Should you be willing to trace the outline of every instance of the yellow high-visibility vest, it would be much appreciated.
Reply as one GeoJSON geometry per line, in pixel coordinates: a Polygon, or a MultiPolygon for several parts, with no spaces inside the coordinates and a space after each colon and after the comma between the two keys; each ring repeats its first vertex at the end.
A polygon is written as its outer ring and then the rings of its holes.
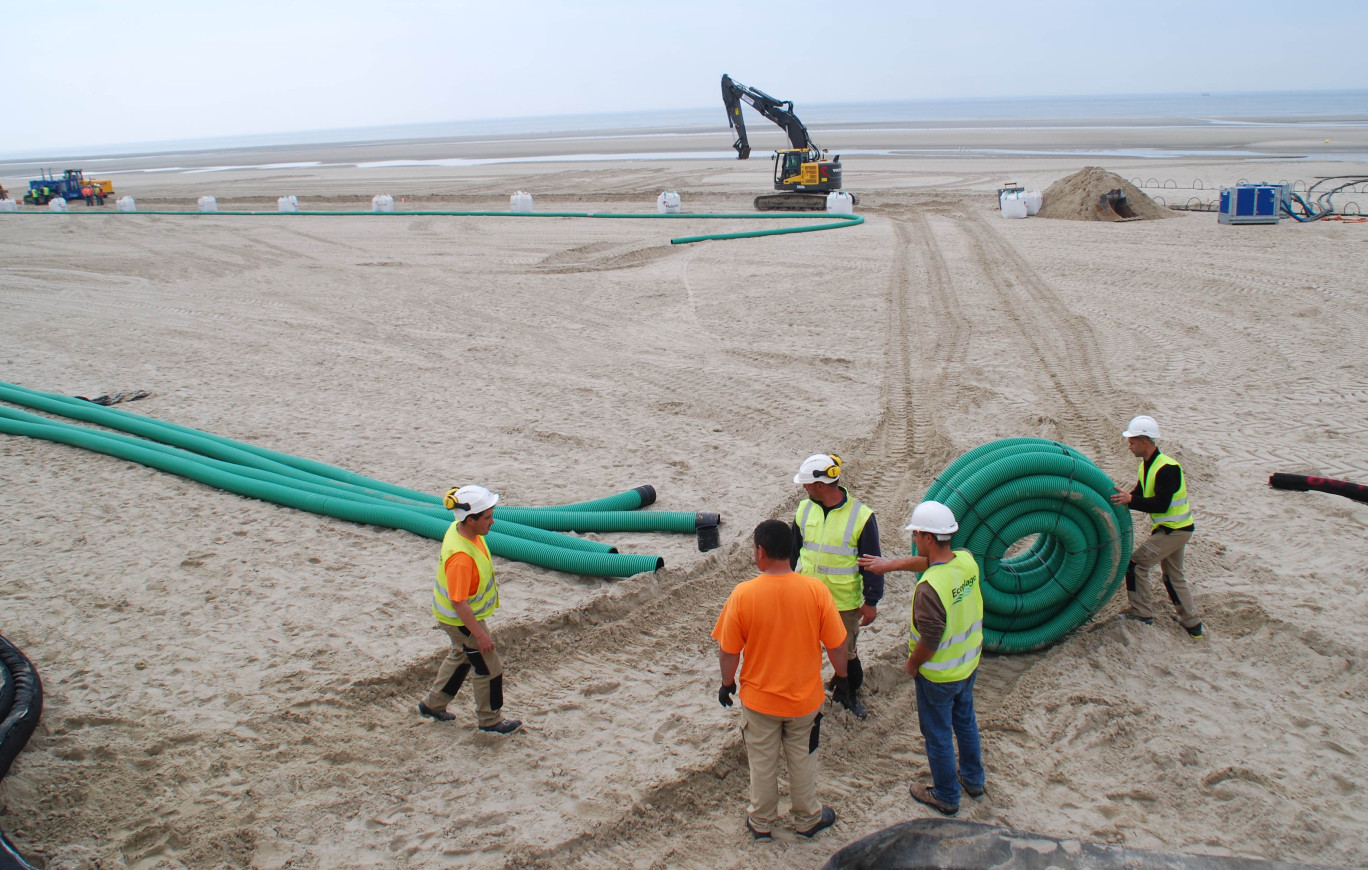
{"type": "Polygon", "coordinates": [[[1142,497],[1153,498],[1155,494],[1155,482],[1160,468],[1171,465],[1177,467],[1180,478],[1179,487],[1173,496],[1167,511],[1161,513],[1151,514],[1152,524],[1152,531],[1162,526],[1175,529],[1192,524],[1193,518],[1188,499],[1185,474],[1180,464],[1163,453],[1157,453],[1147,475],[1141,460],[1138,475],[1142,482],[1142,497]]]}
{"type": "Polygon", "coordinates": [[[456,612],[448,593],[445,565],[450,557],[458,552],[466,553],[474,560],[478,570],[479,582],[476,593],[468,601],[477,621],[486,620],[499,606],[499,597],[492,564],[486,549],[461,535],[458,529],[459,522],[453,522],[444,536],[434,589],[433,615],[442,623],[463,627],[464,623],[456,612]]]}
{"type": "MultiPolygon", "coordinates": [[[[977,562],[968,550],[956,550],[952,559],[948,562],[932,566],[922,573],[917,585],[928,583],[938,596],[946,612],[945,630],[931,658],[919,667],[919,674],[934,682],[954,682],[966,679],[974,672],[980,660],[983,641],[982,624],[984,608],[977,562]]],[[[910,655],[920,639],[914,619],[911,626],[910,655]]]]}
{"type": "Polygon", "coordinates": [[[873,511],[847,493],[843,505],[827,512],[808,498],[796,510],[795,521],[803,536],[803,542],[797,572],[821,580],[832,593],[838,611],[847,611],[859,608],[863,603],[863,578],[857,563],[857,542],[873,511]]]}

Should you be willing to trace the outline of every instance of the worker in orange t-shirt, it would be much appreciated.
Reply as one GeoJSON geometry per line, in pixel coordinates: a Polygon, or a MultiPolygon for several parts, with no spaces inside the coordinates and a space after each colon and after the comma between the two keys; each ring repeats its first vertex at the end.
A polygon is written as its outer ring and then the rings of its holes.
{"type": "Polygon", "coordinates": [[[485,538],[494,521],[494,507],[500,497],[481,486],[469,485],[447,491],[444,504],[456,517],[444,536],[433,592],[432,613],[451,640],[451,646],[424,701],[418,703],[419,714],[444,723],[456,719],[446,708],[472,670],[478,730],[505,735],[520,730],[522,721],[503,718],[503,666],[485,622],[499,607],[499,592],[485,538]]]}
{"type": "Polygon", "coordinates": [[[826,697],[821,675],[821,649],[824,645],[836,675],[833,697],[837,700],[848,697],[846,630],[831,593],[820,580],[793,572],[789,564],[794,540],[789,525],[778,520],[765,520],[754,531],[754,558],[761,575],[737,585],[729,596],[711,635],[718,641],[722,684],[718,697],[722,706],[732,707],[732,695],[737,692],[736,673],[743,651],[746,661],[740,676],[742,729],[750,770],[750,798],[746,826],[755,840],[772,840],[772,828],[778,819],[778,763],[781,753],[787,760],[795,832],[808,839],[836,822],[834,809],[822,806],[816,794],[817,756],[822,705],[826,697]]]}

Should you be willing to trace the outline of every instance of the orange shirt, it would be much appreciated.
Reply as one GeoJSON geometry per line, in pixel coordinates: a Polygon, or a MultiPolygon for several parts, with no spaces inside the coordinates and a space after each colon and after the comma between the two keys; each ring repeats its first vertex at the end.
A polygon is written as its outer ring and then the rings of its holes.
{"type": "MultiPolygon", "coordinates": [[[[477,593],[479,585],[479,571],[474,559],[466,553],[456,551],[448,559],[444,567],[448,588],[448,597],[453,603],[466,600],[477,593]]],[[[484,537],[477,538],[477,544],[487,558],[489,554],[484,537]]]]}
{"type": "Polygon", "coordinates": [[[829,590],[820,580],[795,573],[783,575],[763,574],[735,586],[711,634],[726,654],[745,654],[739,680],[741,703],[752,711],[785,718],[804,716],[821,707],[825,694],[821,679],[822,647],[833,648],[845,643],[846,631],[829,590]]]}

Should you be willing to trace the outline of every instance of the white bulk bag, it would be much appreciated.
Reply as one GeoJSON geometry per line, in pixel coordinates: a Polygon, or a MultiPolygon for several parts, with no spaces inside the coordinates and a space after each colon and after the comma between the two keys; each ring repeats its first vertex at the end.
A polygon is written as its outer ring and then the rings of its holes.
{"type": "Polygon", "coordinates": [[[680,195],[674,191],[663,191],[657,198],[657,209],[659,213],[672,214],[678,214],[681,210],[681,202],[680,195]]]}
{"type": "Polygon", "coordinates": [[[839,190],[830,192],[826,199],[826,212],[836,214],[853,214],[853,201],[851,195],[843,191],[839,190]]]}

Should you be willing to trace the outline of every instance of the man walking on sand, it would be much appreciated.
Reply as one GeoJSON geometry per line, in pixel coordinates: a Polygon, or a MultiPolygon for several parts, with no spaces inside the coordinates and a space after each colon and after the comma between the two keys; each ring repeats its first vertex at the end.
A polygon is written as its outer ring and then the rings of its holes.
{"type": "Polygon", "coordinates": [[[424,701],[418,703],[419,714],[443,723],[456,719],[446,708],[472,669],[479,730],[504,735],[520,730],[522,721],[502,718],[503,695],[502,664],[485,622],[499,606],[498,588],[485,538],[493,522],[494,508],[500,497],[481,486],[472,485],[448,490],[443,503],[456,517],[443,538],[434,591],[433,615],[451,640],[451,646],[424,701]]]}
{"type": "Polygon", "coordinates": [[[911,797],[949,817],[958,813],[961,789],[974,799],[985,794],[985,774],[972,695],[982,648],[983,603],[977,562],[968,550],[952,550],[950,542],[959,525],[949,506],[930,500],[916,506],[906,529],[912,531],[913,555],[903,559],[861,559],[861,563],[881,572],[907,570],[923,572],[914,590],[910,650],[904,671],[915,678],[919,726],[925,742],[933,783],[911,785],[911,797]]]}
{"type": "Polygon", "coordinates": [[[737,585],[727,600],[711,635],[719,642],[719,661],[722,684],[717,698],[722,706],[730,707],[737,691],[736,672],[744,651],[745,663],[740,675],[742,730],[750,771],[750,798],[746,826],[754,840],[769,841],[778,818],[778,763],[781,752],[787,760],[795,833],[809,839],[836,822],[835,810],[821,805],[816,792],[821,709],[825,696],[821,675],[821,647],[825,647],[836,675],[835,692],[843,697],[846,691],[845,629],[828,589],[817,579],[791,571],[792,532],[785,522],[768,519],[755,527],[753,557],[761,575],[737,585]]]}
{"type": "Polygon", "coordinates": [[[1160,435],[1158,424],[1151,416],[1134,417],[1122,436],[1127,438],[1129,451],[1140,460],[1137,484],[1129,491],[1119,484],[1111,502],[1151,514],[1151,533],[1148,539],[1134,550],[1125,576],[1130,607],[1129,617],[1151,625],[1154,616],[1150,601],[1149,576],[1155,564],[1161,565],[1163,582],[1177,613],[1177,619],[1192,639],[1204,637],[1203,622],[1184,572],[1183,561],[1185,547],[1196,527],[1188,500],[1185,474],[1180,464],[1158,450],[1156,442],[1160,435]]]}
{"type": "Polygon", "coordinates": [[[876,618],[885,587],[882,575],[857,565],[858,556],[881,556],[877,521],[872,510],[853,497],[839,482],[842,466],[840,457],[830,454],[815,454],[805,459],[793,481],[803,486],[808,498],[800,502],[796,511],[794,525],[795,549],[792,564],[799,573],[819,579],[830,590],[847,631],[846,648],[849,673],[849,693],[842,705],[860,719],[866,718],[867,712],[858,694],[863,682],[863,670],[856,644],[860,627],[870,625],[876,618]]]}

